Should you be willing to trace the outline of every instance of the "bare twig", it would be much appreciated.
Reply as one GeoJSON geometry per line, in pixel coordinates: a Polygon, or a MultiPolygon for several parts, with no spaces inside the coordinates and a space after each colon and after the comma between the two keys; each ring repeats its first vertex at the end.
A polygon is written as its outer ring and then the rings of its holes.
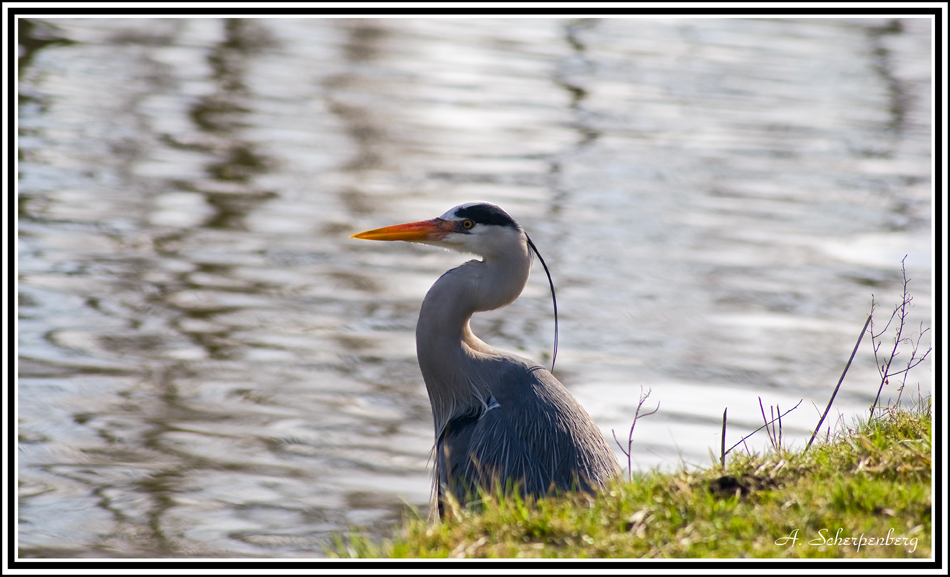
{"type": "Polygon", "coordinates": [[[932,349],[928,349],[922,357],[915,362],[913,362],[913,355],[909,363],[907,368],[894,372],[888,373],[887,377],[892,377],[898,375],[906,373],[911,369],[915,367],[919,364],[924,361],[926,357],[932,349]]]}
{"type": "Polygon", "coordinates": [[[626,451],[617,438],[615,431],[612,429],[613,436],[621,451],[627,457],[628,463],[628,479],[632,480],[632,440],[635,427],[639,418],[649,416],[657,412],[661,403],[658,402],[656,407],[651,411],[641,415],[641,409],[652,391],[650,390],[644,393],[641,386],[641,391],[637,409],[628,436],[628,441],[626,451]]]}
{"type": "Polygon", "coordinates": [[[902,394],[905,387],[908,373],[912,368],[924,361],[933,348],[929,348],[919,360],[915,363],[914,360],[919,349],[920,340],[929,329],[923,329],[923,324],[921,321],[920,330],[917,338],[913,345],[913,347],[907,368],[893,374],[898,374],[903,373],[901,385],[898,392],[898,396],[895,404],[899,405],[902,394]]]}
{"type": "Polygon", "coordinates": [[[721,444],[721,466],[725,469],[725,440],[726,434],[727,412],[728,408],[724,408],[722,425],[721,444]]]}
{"type": "Polygon", "coordinates": [[[901,304],[897,306],[891,318],[893,318],[899,312],[899,323],[891,354],[881,366],[881,381],[878,392],[870,410],[870,417],[873,417],[874,410],[878,403],[884,386],[888,381],[890,367],[894,359],[899,353],[897,349],[902,340],[901,337],[907,315],[907,308],[913,299],[908,294],[908,284],[909,280],[906,275],[905,261],[907,257],[905,254],[902,264],[903,291],[901,304]]]}
{"type": "MultiPolygon", "coordinates": [[[[831,407],[839,389],[856,354],[864,335],[867,330],[873,315],[870,313],[856,343],[851,355],[834,390],[830,400],[815,429],[808,443],[805,448],[805,452],[811,446],[819,430],[831,407]]],[[[873,303],[872,310],[873,312],[873,303]]]]}
{"type": "Polygon", "coordinates": [[[908,314],[907,308],[912,307],[913,297],[909,295],[908,286],[911,279],[907,279],[905,263],[907,255],[902,260],[902,268],[903,290],[901,303],[896,306],[884,330],[876,334],[872,331],[872,341],[874,345],[875,361],[881,376],[881,382],[873,404],[870,409],[869,418],[873,418],[875,409],[878,408],[883,387],[889,383],[889,379],[898,375],[902,375],[896,403],[899,403],[910,370],[923,362],[932,350],[931,346],[921,357],[917,358],[920,345],[920,340],[929,329],[924,329],[922,323],[916,341],[902,337],[904,327],[908,314]],[[896,335],[890,357],[881,361],[878,357],[877,353],[883,342],[874,342],[886,332],[896,315],[899,319],[899,324],[896,330],[896,335]],[[897,349],[901,343],[911,343],[913,347],[906,368],[891,372],[891,366],[895,358],[901,353],[897,349]]]}
{"type": "MultiPolygon", "coordinates": [[[[773,437],[773,431],[768,425],[773,421],[769,421],[765,416],[763,403],[761,397],[758,397],[760,408],[765,425],[765,429],[771,445],[774,449],[775,445],[775,440],[773,437]]],[[[771,412],[772,416],[774,422],[774,412],[771,412]]]]}
{"type": "MultiPolygon", "coordinates": [[[[745,441],[764,428],[767,428],[774,421],[779,420],[776,418],[772,421],[768,421],[763,425],[758,428],[751,433],[743,437],[735,444],[723,453],[724,455],[730,452],[740,444],[745,444],[745,441]]],[[[779,414],[779,417],[783,417],[798,408],[803,401],[801,400],[791,409],[779,414]]],[[[748,453],[748,446],[745,447],[748,453]]],[[[761,398],[760,400],[760,408],[761,406],[761,398]]],[[[763,418],[764,416],[764,408],[763,410],[763,418]]]]}
{"type": "Polygon", "coordinates": [[[761,397],[759,397],[759,403],[765,425],[764,426],[770,441],[772,448],[777,452],[781,452],[782,434],[782,430],[781,419],[782,415],[778,403],[774,407],[770,405],[770,412],[771,420],[766,419],[763,405],[761,397]]]}
{"type": "Polygon", "coordinates": [[[779,413],[777,418],[778,420],[778,443],[777,452],[781,451],[782,443],[782,439],[783,429],[781,419],[782,416],[780,412],[780,406],[776,402],[776,412],[779,413]]]}

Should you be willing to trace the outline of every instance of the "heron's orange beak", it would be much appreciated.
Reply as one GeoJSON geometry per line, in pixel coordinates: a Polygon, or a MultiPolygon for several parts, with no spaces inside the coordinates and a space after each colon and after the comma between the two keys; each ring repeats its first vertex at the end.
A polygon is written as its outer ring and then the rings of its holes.
{"type": "Polygon", "coordinates": [[[384,227],[354,234],[350,238],[385,241],[393,241],[397,240],[414,242],[425,241],[440,241],[448,234],[456,231],[456,222],[436,218],[430,220],[384,227]]]}

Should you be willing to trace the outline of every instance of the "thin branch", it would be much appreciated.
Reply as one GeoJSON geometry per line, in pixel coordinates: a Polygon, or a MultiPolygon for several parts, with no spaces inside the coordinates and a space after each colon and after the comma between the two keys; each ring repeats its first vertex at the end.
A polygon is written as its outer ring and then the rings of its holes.
{"type": "Polygon", "coordinates": [[[869,418],[873,418],[875,408],[877,407],[883,388],[888,381],[890,367],[895,357],[899,354],[897,350],[899,345],[902,341],[901,337],[907,315],[907,307],[913,299],[913,297],[908,296],[908,286],[909,280],[906,275],[905,263],[907,255],[902,260],[902,269],[903,287],[902,302],[896,307],[892,317],[900,311],[900,323],[897,328],[897,333],[891,354],[882,367],[881,374],[881,382],[875,400],[870,409],[870,413],[869,418]]]}
{"type": "Polygon", "coordinates": [[[830,400],[815,429],[805,449],[805,452],[811,445],[830,409],[848,370],[856,354],[864,335],[867,330],[873,315],[869,315],[856,343],[851,355],[834,390],[830,400]]]}
{"type": "MultiPolygon", "coordinates": [[[[763,403],[761,397],[758,397],[760,408],[762,415],[766,432],[769,438],[770,443],[774,449],[775,445],[775,441],[773,438],[773,431],[769,427],[770,422],[766,417],[764,411],[763,403]]],[[[773,414],[773,422],[774,420],[774,412],[773,414]]]]}
{"type": "MultiPolygon", "coordinates": [[[[740,444],[745,444],[745,441],[751,437],[759,431],[771,424],[771,422],[766,423],[755,430],[751,433],[743,437],[735,444],[727,450],[726,450],[724,454],[727,454],[737,447],[740,444]]],[[[781,417],[786,415],[798,408],[798,406],[803,402],[803,398],[791,409],[779,415],[781,417]]],[[[747,451],[748,453],[748,446],[746,446],[747,451]]],[[[763,413],[764,416],[764,410],[763,413]]]]}
{"type": "Polygon", "coordinates": [[[727,412],[728,408],[724,408],[722,425],[721,444],[721,464],[722,468],[725,468],[725,442],[726,434],[727,412]]]}
{"type": "MultiPolygon", "coordinates": [[[[915,362],[904,369],[887,374],[888,378],[907,373],[907,372],[921,363],[926,359],[926,357],[932,349],[928,349],[928,351],[920,358],[915,362]]],[[[912,362],[914,357],[912,356],[908,363],[912,362]]]]}
{"type": "MultiPolygon", "coordinates": [[[[892,313],[889,319],[884,328],[878,333],[873,333],[873,327],[871,333],[873,338],[878,338],[882,336],[882,335],[886,333],[891,323],[899,311],[899,307],[897,307],[892,313]]],[[[872,295],[872,315],[873,313],[874,304],[873,301],[873,293],[872,295]]]]}
{"type": "Polygon", "coordinates": [[[615,441],[623,454],[627,457],[628,463],[628,479],[632,481],[632,440],[635,427],[639,418],[649,416],[654,414],[659,410],[660,403],[658,402],[656,408],[649,412],[641,415],[641,410],[643,405],[646,401],[652,391],[650,389],[644,394],[641,386],[641,393],[637,408],[628,436],[627,450],[625,450],[617,438],[615,431],[612,428],[612,433],[615,441]]]}
{"type": "Polygon", "coordinates": [[[782,438],[783,430],[780,411],[780,406],[776,402],[776,410],[779,414],[778,419],[778,445],[777,452],[781,452],[782,442],[782,438]]]}
{"type": "Polygon", "coordinates": [[[632,465],[631,455],[630,455],[629,451],[625,450],[617,437],[614,429],[612,429],[612,433],[615,441],[623,454],[627,457],[628,461],[628,474],[629,476],[632,465]]]}
{"type": "MultiPolygon", "coordinates": [[[[898,393],[898,397],[895,404],[899,406],[901,396],[906,384],[907,377],[910,369],[924,361],[931,351],[932,347],[928,349],[920,359],[915,363],[913,362],[919,349],[920,344],[920,340],[929,329],[923,329],[923,324],[921,321],[920,326],[920,331],[916,340],[913,345],[913,347],[907,368],[896,374],[903,373],[902,381],[898,393]]],[[[910,338],[906,340],[910,343],[910,338]]]]}

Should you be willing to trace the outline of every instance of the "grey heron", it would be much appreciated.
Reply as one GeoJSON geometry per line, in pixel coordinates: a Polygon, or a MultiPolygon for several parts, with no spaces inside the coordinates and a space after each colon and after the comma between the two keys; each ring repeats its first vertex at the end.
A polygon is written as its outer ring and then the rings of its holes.
{"type": "Polygon", "coordinates": [[[524,231],[500,206],[485,202],[471,202],[454,207],[438,218],[355,233],[352,238],[387,241],[400,240],[432,245],[480,256],[444,273],[429,290],[422,303],[416,330],[417,355],[432,409],[435,433],[435,490],[440,516],[444,514],[444,497],[448,490],[462,505],[478,497],[477,491],[520,487],[521,494],[540,496],[553,489],[592,491],[602,487],[609,477],[619,473],[619,466],[604,437],[585,410],[549,370],[528,359],[497,350],[474,335],[469,325],[473,313],[497,309],[512,303],[522,292],[528,280],[534,245],[524,231]]]}

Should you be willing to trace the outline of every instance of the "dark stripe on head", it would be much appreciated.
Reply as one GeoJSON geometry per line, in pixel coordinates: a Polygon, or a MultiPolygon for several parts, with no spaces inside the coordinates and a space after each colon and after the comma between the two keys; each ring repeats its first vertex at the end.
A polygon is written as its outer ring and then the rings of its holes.
{"type": "Polygon", "coordinates": [[[455,216],[461,218],[466,218],[471,220],[478,224],[502,226],[516,229],[520,228],[516,222],[503,210],[496,206],[489,204],[476,204],[456,210],[455,216]]]}

